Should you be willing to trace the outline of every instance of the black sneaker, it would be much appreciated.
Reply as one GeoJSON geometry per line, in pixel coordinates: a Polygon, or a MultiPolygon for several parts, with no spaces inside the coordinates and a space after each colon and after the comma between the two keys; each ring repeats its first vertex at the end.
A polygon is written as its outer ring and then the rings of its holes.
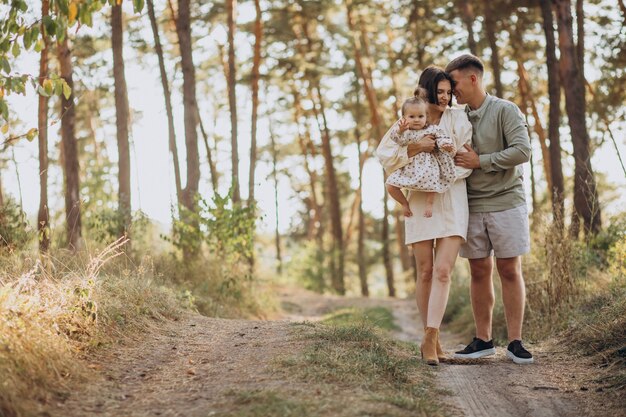
{"type": "Polygon", "coordinates": [[[519,364],[530,364],[534,362],[532,354],[526,350],[522,344],[521,340],[514,340],[508,345],[506,353],[509,358],[513,360],[514,363],[519,364]]]}
{"type": "Polygon", "coordinates": [[[474,359],[492,355],[496,353],[492,340],[486,342],[481,339],[474,337],[472,342],[463,349],[463,350],[455,352],[454,358],[463,359],[474,359]]]}

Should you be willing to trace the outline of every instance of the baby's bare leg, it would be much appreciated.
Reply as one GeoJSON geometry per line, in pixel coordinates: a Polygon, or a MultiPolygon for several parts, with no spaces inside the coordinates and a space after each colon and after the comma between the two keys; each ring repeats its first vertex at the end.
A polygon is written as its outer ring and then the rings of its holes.
{"type": "Polygon", "coordinates": [[[386,188],[390,196],[395,200],[402,205],[403,209],[403,213],[405,217],[411,217],[412,213],[410,209],[408,201],[400,188],[386,183],[386,188]]]}
{"type": "Polygon", "coordinates": [[[426,195],[426,205],[424,213],[424,217],[428,218],[432,217],[432,212],[435,194],[434,192],[427,192],[426,195]]]}

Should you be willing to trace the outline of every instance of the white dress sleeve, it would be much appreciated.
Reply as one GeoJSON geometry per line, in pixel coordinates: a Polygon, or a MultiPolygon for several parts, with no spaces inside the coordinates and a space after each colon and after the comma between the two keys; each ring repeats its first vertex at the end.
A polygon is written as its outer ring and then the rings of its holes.
{"type": "Polygon", "coordinates": [[[392,134],[398,130],[399,119],[387,132],[381,140],[375,152],[375,154],[381,163],[384,169],[388,174],[406,165],[410,162],[407,152],[408,148],[405,146],[401,146],[392,140],[392,134]]]}
{"type": "MultiPolygon", "coordinates": [[[[452,127],[453,131],[452,134],[456,143],[457,152],[467,152],[467,150],[462,146],[466,144],[472,146],[472,126],[468,119],[464,110],[459,109],[452,112],[452,127]]],[[[456,175],[457,179],[467,178],[474,170],[456,166],[456,175]]]]}

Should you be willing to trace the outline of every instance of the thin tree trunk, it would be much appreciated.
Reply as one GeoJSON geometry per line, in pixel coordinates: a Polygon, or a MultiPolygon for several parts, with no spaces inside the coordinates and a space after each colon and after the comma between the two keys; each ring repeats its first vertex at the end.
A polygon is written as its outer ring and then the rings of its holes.
{"type": "Polygon", "coordinates": [[[80,194],[79,165],[75,132],[75,117],[73,71],[67,33],[62,42],[58,42],[57,49],[61,76],[73,91],[69,97],[61,96],[61,140],[64,166],[66,222],[68,247],[73,251],[78,251],[82,249],[82,232],[80,194]]]}
{"type": "MultiPolygon", "coordinates": [[[[344,269],[343,233],[341,223],[341,213],[336,176],[332,154],[330,133],[328,126],[324,104],[323,97],[318,79],[315,78],[310,81],[310,91],[316,93],[317,97],[313,97],[313,111],[320,130],[322,141],[322,152],[325,162],[326,186],[326,199],[329,203],[329,207],[332,229],[333,240],[331,260],[331,277],[333,289],[341,295],[345,294],[344,269]],[[322,124],[320,125],[320,115],[322,119],[322,124]]],[[[301,53],[305,56],[313,51],[311,38],[307,32],[306,21],[302,22],[298,20],[291,26],[298,40],[301,53]],[[306,43],[302,44],[303,39],[306,43]],[[306,51],[303,50],[306,45],[306,51]]]]}
{"type": "Polygon", "coordinates": [[[251,74],[252,104],[251,137],[250,160],[248,204],[250,206],[255,200],[255,196],[254,192],[255,186],[255,172],[257,156],[257,118],[259,99],[258,100],[259,86],[259,71],[261,60],[261,46],[263,33],[262,14],[259,0],[254,0],[256,15],[254,24],[255,42],[253,50],[253,64],[251,74]]]}
{"type": "Polygon", "coordinates": [[[543,168],[548,186],[548,191],[553,189],[551,175],[550,158],[545,131],[541,122],[534,98],[531,91],[526,70],[525,70],[523,61],[517,56],[518,84],[520,94],[524,103],[522,110],[526,116],[528,113],[528,108],[529,106],[534,119],[533,128],[539,140],[542,156],[543,168]]]}
{"type": "Polygon", "coordinates": [[[282,274],[281,238],[279,230],[279,211],[278,188],[277,168],[278,158],[278,153],[274,133],[273,131],[271,118],[268,117],[269,129],[271,145],[272,163],[272,176],[274,183],[274,194],[275,216],[275,242],[277,267],[276,268],[277,274],[282,274]]]}
{"type": "MultiPolygon", "coordinates": [[[[187,154],[187,182],[183,192],[183,204],[190,213],[197,213],[196,199],[198,192],[200,176],[197,128],[197,117],[198,113],[196,95],[195,67],[193,62],[191,30],[190,0],[178,0],[178,16],[176,20],[176,27],[178,36],[183,76],[183,100],[185,135],[185,139],[187,154]]],[[[199,248],[196,242],[192,246],[184,248],[184,257],[189,258],[195,256],[199,248]]],[[[186,214],[182,217],[185,222],[193,227],[197,227],[197,220],[186,214]]]]}
{"type": "Polygon", "coordinates": [[[118,212],[121,222],[118,231],[119,236],[130,237],[131,217],[131,179],[129,133],[129,107],[123,55],[123,35],[122,6],[117,4],[112,6],[111,22],[112,34],[113,67],[116,122],[118,153],[118,178],[119,182],[118,197],[118,212]]]}
{"type": "Polygon", "coordinates": [[[298,127],[298,131],[297,135],[298,141],[304,161],[304,167],[309,179],[311,199],[313,206],[314,214],[307,230],[307,238],[309,239],[315,236],[321,241],[323,227],[321,215],[322,206],[319,201],[316,183],[317,183],[317,176],[316,171],[311,168],[309,162],[309,154],[314,157],[314,151],[315,149],[310,140],[310,133],[307,126],[304,133],[300,132],[300,119],[303,114],[299,96],[295,87],[292,91],[294,103],[294,119],[295,123],[298,127]]]}
{"type": "Polygon", "coordinates": [[[462,15],[462,19],[465,25],[466,29],[468,33],[468,46],[472,54],[478,56],[478,51],[476,41],[475,41],[473,28],[474,16],[473,9],[470,0],[460,0],[460,6],[462,15]]]}
{"type": "MultiPolygon", "coordinates": [[[[363,177],[363,168],[365,160],[364,156],[361,151],[361,141],[359,127],[359,123],[356,123],[355,128],[355,136],[358,154],[359,166],[359,184],[357,192],[358,206],[358,226],[357,249],[357,261],[359,273],[359,279],[361,291],[361,295],[365,297],[369,297],[369,289],[367,283],[367,274],[364,243],[365,235],[365,230],[364,215],[362,203],[363,177]]],[[[357,114],[360,110],[360,102],[359,98],[360,94],[357,93],[357,114]]]]}
{"type": "Polygon", "coordinates": [[[158,26],[155,14],[153,0],[147,0],[147,7],[155,44],[155,48],[158,58],[160,74],[164,97],[168,126],[169,149],[172,155],[174,170],[177,201],[179,205],[182,204],[182,186],[179,161],[174,122],[171,99],[171,94],[164,61],[163,49],[161,44],[158,26]]]}
{"type": "Polygon", "coordinates": [[[207,156],[207,163],[208,161],[211,177],[211,181],[214,192],[217,192],[219,175],[217,172],[217,169],[215,161],[213,157],[213,152],[209,145],[209,138],[205,128],[201,116],[200,118],[199,108],[198,106],[198,111],[197,118],[205,147],[205,149],[207,156]]]}
{"type": "Polygon", "coordinates": [[[227,78],[229,105],[231,120],[231,152],[232,174],[232,199],[234,203],[238,203],[241,199],[240,195],[239,176],[238,169],[239,165],[238,150],[237,127],[236,81],[235,55],[234,48],[235,21],[236,5],[236,0],[226,0],[227,20],[227,24],[228,28],[227,32],[228,42],[228,71],[227,78]]]}
{"type": "Polygon", "coordinates": [[[560,68],[565,92],[566,109],[572,137],[575,163],[574,202],[577,214],[582,217],[586,236],[595,235],[601,229],[601,212],[593,169],[591,165],[589,137],[586,125],[586,114],[583,78],[580,74],[577,63],[575,46],[573,40],[571,5],[571,0],[555,0],[559,37],[559,48],[561,53],[560,68]]]}
{"type": "MultiPolygon", "coordinates": [[[[50,223],[48,205],[48,167],[49,163],[48,156],[48,98],[39,94],[38,101],[38,133],[39,155],[40,197],[37,226],[39,239],[39,251],[42,253],[47,253],[50,245],[50,223]]],[[[43,81],[48,77],[48,64],[49,42],[42,25],[41,32],[43,35],[44,46],[41,51],[39,73],[39,84],[43,86],[43,81]]],[[[49,15],[49,0],[42,0],[42,18],[49,15]]],[[[3,205],[1,193],[0,194],[0,207],[3,205]]]]}
{"type": "Polygon", "coordinates": [[[583,0],[576,0],[576,12],[577,34],[577,38],[576,49],[579,68],[579,72],[583,83],[585,82],[584,67],[585,54],[584,52],[585,48],[585,44],[584,17],[583,0]]]}
{"type": "Polygon", "coordinates": [[[546,40],[546,56],[548,77],[549,107],[548,135],[550,142],[549,149],[552,186],[550,193],[552,201],[553,220],[557,225],[559,230],[563,230],[564,224],[564,181],[562,169],[560,137],[559,131],[560,123],[560,107],[561,95],[558,64],[556,56],[556,48],[554,34],[554,29],[551,0],[541,0],[540,2],[542,11],[544,32],[546,40]]]}
{"type": "MultiPolygon", "coordinates": [[[[378,110],[379,107],[373,86],[372,77],[367,67],[363,65],[362,58],[362,48],[360,40],[358,36],[353,15],[353,6],[351,0],[347,0],[346,3],[348,27],[352,35],[355,62],[357,70],[363,84],[363,88],[367,99],[370,113],[370,121],[372,128],[373,135],[377,138],[382,138],[381,119],[378,110]]],[[[390,296],[395,296],[393,269],[391,261],[389,242],[389,218],[386,214],[383,218],[382,236],[383,244],[383,256],[389,292],[390,296]]],[[[388,197],[385,191],[383,204],[385,213],[388,214],[387,201],[388,197]]]]}
{"type": "Polygon", "coordinates": [[[501,68],[499,56],[499,50],[497,45],[496,28],[496,24],[494,21],[493,13],[490,6],[486,5],[484,9],[485,19],[485,28],[491,52],[491,65],[493,73],[496,93],[496,96],[503,97],[503,88],[501,80],[501,68]]]}

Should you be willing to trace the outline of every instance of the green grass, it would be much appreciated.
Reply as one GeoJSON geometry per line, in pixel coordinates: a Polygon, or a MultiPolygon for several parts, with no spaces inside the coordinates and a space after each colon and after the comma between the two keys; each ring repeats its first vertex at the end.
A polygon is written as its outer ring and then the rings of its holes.
{"type": "Polygon", "coordinates": [[[378,306],[380,307],[372,307],[364,309],[358,308],[346,308],[340,309],[329,314],[324,318],[323,322],[332,325],[348,325],[358,323],[389,331],[400,330],[400,328],[395,324],[392,312],[387,308],[378,306]]]}
{"type": "Polygon", "coordinates": [[[294,375],[313,389],[317,387],[326,387],[330,393],[328,409],[333,411],[327,415],[355,416],[362,415],[406,415],[408,410],[414,415],[445,416],[445,407],[436,400],[441,393],[434,385],[434,376],[431,370],[419,360],[417,348],[414,344],[398,342],[390,339],[379,329],[368,323],[360,321],[359,314],[351,315],[357,322],[351,322],[344,313],[340,313],[340,324],[319,323],[315,324],[307,323],[295,325],[296,337],[310,342],[302,353],[287,358],[280,363],[290,375],[294,375]],[[350,393],[349,398],[344,395],[350,393]]]}
{"type": "Polygon", "coordinates": [[[301,401],[292,398],[288,399],[282,398],[279,393],[269,390],[245,390],[241,391],[231,391],[227,395],[233,397],[236,410],[228,413],[229,416],[240,417],[262,417],[271,416],[294,417],[302,417],[306,416],[313,417],[318,415],[312,411],[312,407],[309,402],[301,401]]]}

